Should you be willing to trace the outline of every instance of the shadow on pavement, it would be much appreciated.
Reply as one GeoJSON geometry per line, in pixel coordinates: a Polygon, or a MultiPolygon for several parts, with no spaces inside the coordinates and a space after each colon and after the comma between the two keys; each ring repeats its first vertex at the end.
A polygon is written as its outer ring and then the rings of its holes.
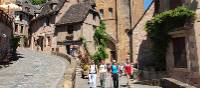
{"type": "Polygon", "coordinates": [[[6,56],[1,60],[0,61],[0,69],[4,67],[9,67],[10,64],[13,64],[13,61],[16,61],[20,59],[20,58],[24,58],[23,55],[24,54],[17,53],[13,54],[15,53],[10,53],[12,54],[9,54],[6,56]]]}

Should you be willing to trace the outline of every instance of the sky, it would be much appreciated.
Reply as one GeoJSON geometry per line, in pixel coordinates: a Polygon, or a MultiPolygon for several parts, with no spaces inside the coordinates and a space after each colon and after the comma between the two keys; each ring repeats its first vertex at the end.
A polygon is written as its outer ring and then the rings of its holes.
{"type": "Polygon", "coordinates": [[[152,0],[144,0],[144,9],[146,10],[149,6],[151,4],[152,0]]]}

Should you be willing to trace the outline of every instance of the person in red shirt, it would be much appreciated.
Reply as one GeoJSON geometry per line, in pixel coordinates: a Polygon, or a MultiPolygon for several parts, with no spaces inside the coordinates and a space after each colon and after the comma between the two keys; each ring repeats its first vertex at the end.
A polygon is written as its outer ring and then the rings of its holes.
{"type": "Polygon", "coordinates": [[[128,60],[124,67],[125,69],[125,73],[127,77],[127,86],[129,86],[130,81],[130,77],[132,73],[132,67],[129,61],[128,60]]]}

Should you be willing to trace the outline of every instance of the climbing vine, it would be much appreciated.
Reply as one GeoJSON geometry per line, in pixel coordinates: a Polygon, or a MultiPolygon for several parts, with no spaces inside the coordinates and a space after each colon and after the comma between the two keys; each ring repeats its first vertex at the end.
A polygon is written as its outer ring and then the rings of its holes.
{"type": "Polygon", "coordinates": [[[172,31],[174,31],[174,29],[179,27],[184,26],[185,23],[189,21],[195,17],[195,13],[187,8],[182,6],[183,7],[179,7],[173,10],[171,10],[158,14],[151,20],[146,22],[146,25],[145,25],[148,35],[152,42],[152,55],[154,59],[154,65],[156,70],[164,70],[166,69],[165,60],[167,48],[171,38],[169,34],[168,33],[172,31]]]}
{"type": "Polygon", "coordinates": [[[46,0],[30,0],[33,5],[37,5],[42,4],[46,2],[46,0]]]}
{"type": "Polygon", "coordinates": [[[104,22],[102,20],[100,23],[100,26],[96,29],[93,38],[94,36],[95,41],[98,46],[98,48],[97,53],[96,51],[94,55],[92,55],[92,59],[97,63],[101,60],[103,60],[107,58],[108,58],[108,54],[106,53],[105,48],[107,45],[108,37],[106,32],[105,31],[106,27],[104,22]]]}

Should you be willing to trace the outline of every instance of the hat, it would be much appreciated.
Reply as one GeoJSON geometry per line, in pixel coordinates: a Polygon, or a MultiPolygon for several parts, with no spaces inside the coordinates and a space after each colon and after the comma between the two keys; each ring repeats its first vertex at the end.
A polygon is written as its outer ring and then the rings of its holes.
{"type": "Polygon", "coordinates": [[[116,60],[112,60],[113,63],[116,63],[116,60]]]}

